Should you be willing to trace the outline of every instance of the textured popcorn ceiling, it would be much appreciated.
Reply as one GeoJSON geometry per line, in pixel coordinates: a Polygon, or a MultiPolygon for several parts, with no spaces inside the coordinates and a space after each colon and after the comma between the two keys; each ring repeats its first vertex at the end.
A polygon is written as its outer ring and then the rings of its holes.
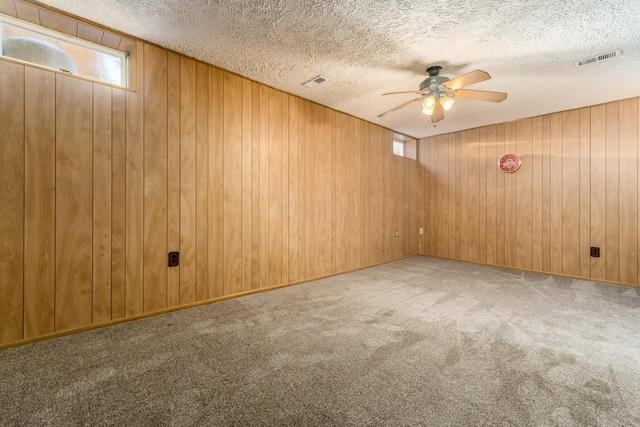
{"type": "Polygon", "coordinates": [[[370,0],[272,0],[252,1],[230,0],[40,0],[45,4],[221,67],[252,79],[414,137],[422,137],[590,105],[640,95],[640,1],[636,0],[477,0],[386,1],[370,0]],[[380,119],[377,115],[414,97],[410,95],[381,96],[383,92],[415,89],[426,76],[425,69],[432,65],[444,66],[441,74],[451,78],[476,69],[487,71],[494,78],[468,88],[509,92],[507,100],[499,104],[460,99],[435,128],[422,113],[418,103],[380,119]],[[622,57],[581,67],[574,65],[579,59],[621,48],[622,57]],[[300,84],[318,75],[325,77],[327,82],[309,89],[300,84]]]}

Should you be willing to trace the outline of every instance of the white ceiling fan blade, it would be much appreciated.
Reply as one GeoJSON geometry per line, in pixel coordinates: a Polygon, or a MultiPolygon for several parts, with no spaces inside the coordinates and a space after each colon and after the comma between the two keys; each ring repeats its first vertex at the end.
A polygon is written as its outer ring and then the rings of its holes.
{"type": "Polygon", "coordinates": [[[498,103],[504,101],[507,97],[507,93],[501,92],[484,91],[463,89],[460,89],[455,92],[455,99],[463,99],[483,101],[492,102],[498,103]]]}
{"type": "Polygon", "coordinates": [[[410,105],[414,103],[423,99],[422,97],[418,97],[418,98],[412,100],[398,106],[379,115],[378,116],[378,117],[382,117],[390,113],[398,110],[405,107],[410,105]]]}
{"type": "Polygon", "coordinates": [[[433,112],[431,116],[431,122],[434,123],[438,122],[444,119],[444,109],[440,102],[436,102],[434,108],[433,112]]]}
{"type": "Polygon", "coordinates": [[[460,76],[450,80],[443,84],[450,89],[455,90],[459,89],[463,87],[478,83],[484,81],[488,80],[492,77],[487,73],[480,70],[476,70],[469,73],[460,76]]]}

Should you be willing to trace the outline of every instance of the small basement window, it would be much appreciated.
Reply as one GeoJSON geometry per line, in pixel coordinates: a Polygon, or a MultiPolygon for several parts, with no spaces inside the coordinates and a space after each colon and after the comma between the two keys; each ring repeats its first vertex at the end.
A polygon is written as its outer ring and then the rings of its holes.
{"type": "Polygon", "coordinates": [[[401,134],[395,133],[393,135],[393,153],[394,155],[411,159],[416,160],[416,140],[401,134]]]}
{"type": "Polygon", "coordinates": [[[104,46],[4,15],[0,15],[0,44],[2,56],[24,62],[68,73],[89,79],[118,86],[127,87],[128,53],[104,46]]]}
{"type": "Polygon", "coordinates": [[[395,155],[404,157],[405,153],[405,143],[404,141],[396,140],[394,138],[393,145],[393,152],[395,155]]]}

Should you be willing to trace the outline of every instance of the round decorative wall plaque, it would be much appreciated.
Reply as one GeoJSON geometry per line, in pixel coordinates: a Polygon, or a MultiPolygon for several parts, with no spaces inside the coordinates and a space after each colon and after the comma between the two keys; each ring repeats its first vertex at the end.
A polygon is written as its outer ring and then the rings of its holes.
{"type": "Polygon", "coordinates": [[[514,154],[506,154],[499,160],[498,165],[500,170],[505,173],[511,173],[515,172],[519,169],[521,165],[521,161],[520,157],[514,154]]]}

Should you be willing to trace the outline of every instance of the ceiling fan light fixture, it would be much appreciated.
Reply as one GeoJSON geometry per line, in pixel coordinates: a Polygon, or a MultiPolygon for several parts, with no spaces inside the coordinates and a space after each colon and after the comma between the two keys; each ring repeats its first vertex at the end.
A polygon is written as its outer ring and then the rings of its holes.
{"type": "Polygon", "coordinates": [[[488,80],[492,77],[484,71],[476,70],[451,79],[439,75],[440,66],[434,66],[427,70],[429,77],[419,84],[419,91],[404,91],[383,93],[382,95],[403,94],[418,94],[419,96],[379,115],[381,117],[419,102],[422,102],[422,113],[428,116],[432,124],[443,120],[446,110],[450,110],[455,102],[455,98],[499,103],[507,99],[507,93],[464,89],[464,87],[488,80]]]}
{"type": "Polygon", "coordinates": [[[447,96],[443,96],[440,102],[444,110],[449,110],[455,102],[455,100],[451,97],[447,96]]]}
{"type": "Polygon", "coordinates": [[[434,109],[436,102],[436,100],[434,96],[428,96],[424,101],[422,107],[422,113],[429,116],[433,114],[434,109]]]}

